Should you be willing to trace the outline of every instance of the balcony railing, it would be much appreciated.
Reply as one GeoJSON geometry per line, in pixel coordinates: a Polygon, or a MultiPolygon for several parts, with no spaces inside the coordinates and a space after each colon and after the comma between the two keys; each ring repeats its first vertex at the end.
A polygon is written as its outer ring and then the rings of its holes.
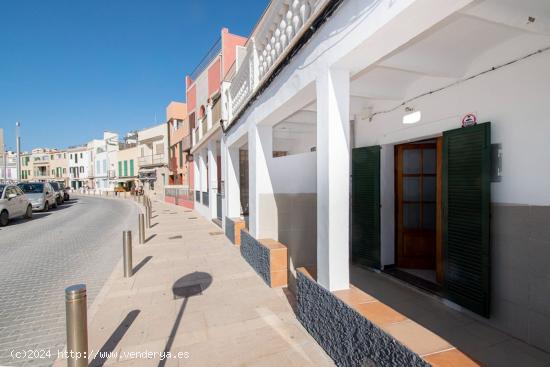
{"type": "Polygon", "coordinates": [[[221,38],[219,38],[213,45],[197,66],[193,71],[190,76],[191,80],[195,81],[197,78],[204,70],[210,63],[221,51],[221,38]]]}
{"type": "Polygon", "coordinates": [[[164,154],[158,154],[154,155],[141,157],[138,159],[140,166],[148,165],[161,164],[166,163],[164,158],[164,154]]]}
{"type": "Polygon", "coordinates": [[[272,2],[270,6],[254,30],[246,45],[246,54],[238,67],[229,87],[222,91],[222,102],[225,106],[226,119],[230,120],[239,113],[250,97],[263,82],[270,73],[281,60],[289,49],[317,14],[329,0],[294,0],[289,2],[277,1],[272,2]]]}

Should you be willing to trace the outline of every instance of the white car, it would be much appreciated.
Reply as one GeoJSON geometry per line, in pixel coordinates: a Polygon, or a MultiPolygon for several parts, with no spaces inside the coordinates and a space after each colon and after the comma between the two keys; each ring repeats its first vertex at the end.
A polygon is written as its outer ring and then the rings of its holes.
{"type": "Polygon", "coordinates": [[[29,200],[32,205],[33,210],[49,211],[50,208],[57,208],[56,194],[50,183],[46,182],[24,182],[17,185],[24,193],[29,200]]]}
{"type": "Polygon", "coordinates": [[[8,185],[0,184],[0,226],[4,226],[8,224],[9,220],[17,217],[32,218],[32,205],[20,188],[14,185],[8,185]]]}

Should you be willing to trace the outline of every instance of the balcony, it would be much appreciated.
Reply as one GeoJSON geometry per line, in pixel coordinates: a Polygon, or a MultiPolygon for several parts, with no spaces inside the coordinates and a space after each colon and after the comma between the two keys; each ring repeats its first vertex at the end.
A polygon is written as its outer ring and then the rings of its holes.
{"type": "Polygon", "coordinates": [[[165,158],[164,154],[158,154],[154,155],[141,157],[140,156],[138,160],[140,166],[161,165],[165,164],[165,158]]]}
{"type": "Polygon", "coordinates": [[[186,152],[190,151],[192,145],[191,144],[191,135],[187,135],[183,137],[181,141],[182,146],[182,150],[186,152]]]}
{"type": "Polygon", "coordinates": [[[249,99],[263,83],[277,66],[319,13],[324,7],[328,0],[294,0],[289,3],[285,2],[272,2],[257,25],[246,45],[246,53],[230,84],[222,90],[222,104],[225,108],[224,117],[230,121],[241,112],[249,99]]]}

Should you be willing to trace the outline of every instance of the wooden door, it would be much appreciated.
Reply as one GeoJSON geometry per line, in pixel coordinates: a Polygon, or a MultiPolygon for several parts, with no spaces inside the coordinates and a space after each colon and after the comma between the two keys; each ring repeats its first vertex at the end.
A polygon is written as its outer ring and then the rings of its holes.
{"type": "Polygon", "coordinates": [[[396,263],[397,267],[421,269],[436,269],[436,243],[438,175],[437,154],[437,140],[433,140],[396,146],[396,263]]]}

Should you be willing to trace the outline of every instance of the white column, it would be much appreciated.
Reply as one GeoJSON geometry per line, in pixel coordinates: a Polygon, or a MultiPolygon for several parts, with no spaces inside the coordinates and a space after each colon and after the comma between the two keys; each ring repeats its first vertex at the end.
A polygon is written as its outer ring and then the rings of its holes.
{"type": "Polygon", "coordinates": [[[208,148],[207,155],[208,153],[209,177],[209,194],[210,212],[211,218],[217,218],[217,183],[218,179],[217,168],[217,143],[215,138],[211,138],[208,142],[208,148]]]}
{"type": "Polygon", "coordinates": [[[200,163],[201,159],[199,151],[195,151],[194,154],[193,168],[194,172],[194,186],[195,196],[194,200],[196,201],[196,192],[200,192],[201,190],[201,178],[200,169],[201,171],[200,163]]]}
{"type": "Polygon", "coordinates": [[[200,158],[201,156],[200,162],[201,162],[200,166],[201,186],[201,201],[202,199],[202,192],[206,192],[207,190],[208,183],[207,170],[207,163],[206,165],[207,157],[207,149],[201,149],[200,158]]]}
{"type": "Polygon", "coordinates": [[[249,161],[249,230],[252,236],[256,238],[277,238],[276,229],[273,222],[277,213],[272,212],[274,200],[273,189],[268,168],[268,161],[272,156],[272,126],[260,126],[252,124],[248,133],[249,161]]]}
{"type": "Polygon", "coordinates": [[[226,162],[227,166],[226,171],[225,193],[226,211],[224,215],[230,218],[236,218],[240,216],[241,211],[239,177],[239,149],[236,147],[227,147],[226,162]]]}
{"type": "Polygon", "coordinates": [[[349,141],[350,133],[349,112],[350,78],[348,70],[328,70],[318,78],[316,83],[317,105],[317,279],[320,285],[331,291],[349,288],[349,197],[350,157],[349,141]]]}

